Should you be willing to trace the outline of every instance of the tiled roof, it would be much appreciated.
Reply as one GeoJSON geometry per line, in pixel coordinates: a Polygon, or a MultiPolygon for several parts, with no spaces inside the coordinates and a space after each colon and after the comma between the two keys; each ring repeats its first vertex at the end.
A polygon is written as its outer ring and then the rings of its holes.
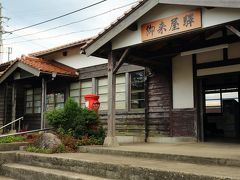
{"type": "Polygon", "coordinates": [[[38,70],[43,73],[57,73],[58,75],[73,76],[73,77],[78,75],[76,69],[69,67],[63,64],[59,63],[55,61],[49,61],[39,58],[34,57],[26,56],[23,55],[21,58],[17,58],[16,60],[6,63],[0,64],[0,67],[6,64],[8,64],[8,68],[7,66],[3,71],[0,71],[0,77],[8,71],[12,66],[18,62],[20,62],[27,65],[32,67],[38,70]]]}
{"type": "Polygon", "coordinates": [[[37,69],[42,72],[47,72],[52,73],[54,72],[58,74],[65,75],[76,76],[77,74],[77,73],[76,69],[72,68],[62,64],[55,61],[49,61],[39,58],[27,56],[22,56],[20,60],[19,58],[18,61],[23,62],[23,63],[28,65],[36,69],[37,69]]]}
{"type": "Polygon", "coordinates": [[[139,0],[139,2],[131,7],[129,10],[125,11],[123,15],[119,17],[114,21],[107,27],[94,38],[91,39],[83,46],[80,48],[84,50],[85,49],[95,42],[101,37],[104,35],[116,26],[131,14],[140,7],[145,4],[148,0],[139,0]]]}
{"type": "Polygon", "coordinates": [[[87,38],[89,39],[85,39],[81,40],[66,44],[52,48],[46,50],[35,52],[28,55],[31,56],[38,57],[40,56],[52,53],[58,51],[73,47],[79,46],[79,48],[80,48],[92,40],[92,38],[87,38]]]}

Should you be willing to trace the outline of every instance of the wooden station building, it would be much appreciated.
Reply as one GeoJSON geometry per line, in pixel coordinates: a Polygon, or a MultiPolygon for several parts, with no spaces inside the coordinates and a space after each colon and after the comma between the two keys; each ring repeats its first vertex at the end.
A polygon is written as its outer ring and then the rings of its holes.
{"type": "Polygon", "coordinates": [[[133,64],[145,67],[145,121],[144,125],[145,131],[145,140],[148,142],[173,142],[181,140],[198,140],[203,141],[215,139],[220,140],[240,140],[239,96],[240,78],[240,2],[236,0],[209,1],[205,0],[142,0],[135,6],[114,22],[94,39],[88,43],[83,49],[87,56],[95,56],[104,58],[108,58],[108,85],[108,98],[109,107],[108,114],[108,136],[105,141],[105,145],[113,146],[118,144],[116,135],[118,124],[115,117],[115,92],[117,89],[115,83],[116,73],[123,63],[133,64]]]}
{"type": "Polygon", "coordinates": [[[100,96],[101,108],[99,112],[101,120],[108,130],[105,145],[114,146],[124,142],[163,142],[227,140],[240,141],[240,111],[239,107],[240,85],[240,4],[238,0],[207,1],[189,0],[142,0],[114,22],[94,39],[89,39],[35,53],[17,60],[0,65],[0,123],[4,124],[24,115],[24,125],[26,129],[33,129],[45,127],[44,112],[50,109],[63,106],[67,97],[72,97],[84,108],[84,95],[94,93],[100,96]]]}

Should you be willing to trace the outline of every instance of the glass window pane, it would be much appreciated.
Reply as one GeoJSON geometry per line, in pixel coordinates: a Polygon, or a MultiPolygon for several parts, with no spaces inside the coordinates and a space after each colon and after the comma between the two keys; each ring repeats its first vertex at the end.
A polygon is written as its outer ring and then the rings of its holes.
{"type": "Polygon", "coordinates": [[[126,96],[125,92],[121,93],[116,93],[116,101],[121,101],[126,100],[126,96]]]}
{"type": "Polygon", "coordinates": [[[41,95],[34,95],[34,101],[37,100],[41,100],[41,95]]]}
{"type": "Polygon", "coordinates": [[[117,75],[116,78],[116,84],[125,84],[126,81],[125,74],[120,74],[122,75],[117,75]]]}
{"type": "Polygon", "coordinates": [[[100,108],[98,109],[103,110],[107,110],[108,109],[108,105],[107,102],[103,102],[100,104],[100,108]]]}
{"type": "Polygon", "coordinates": [[[116,87],[116,92],[125,92],[126,91],[126,87],[125,84],[117,84],[116,87]]]}
{"type": "Polygon", "coordinates": [[[89,80],[81,81],[80,83],[80,87],[83,88],[87,88],[92,87],[92,80],[91,79],[89,80]]]}
{"type": "Polygon", "coordinates": [[[116,109],[125,109],[126,107],[126,102],[124,101],[118,101],[120,102],[116,102],[116,109]]]}
{"type": "Polygon", "coordinates": [[[98,86],[107,86],[108,85],[108,81],[107,77],[103,77],[105,78],[99,78],[98,81],[98,86]]]}
{"type": "Polygon", "coordinates": [[[34,113],[41,113],[41,107],[34,107],[34,113]]]}
{"type": "Polygon", "coordinates": [[[33,100],[33,96],[31,95],[27,95],[26,97],[26,101],[32,101],[33,100]]]}
{"type": "Polygon", "coordinates": [[[56,103],[64,103],[64,94],[62,93],[57,93],[56,95],[55,93],[56,99],[56,103]]]}
{"type": "Polygon", "coordinates": [[[33,94],[33,90],[32,89],[28,89],[26,92],[26,95],[32,95],[33,94]]]}
{"type": "Polygon", "coordinates": [[[145,107],[145,101],[143,100],[135,100],[131,101],[131,108],[136,109],[140,109],[145,107]]]}
{"type": "Polygon", "coordinates": [[[41,105],[41,101],[34,101],[34,107],[40,107],[41,105]]]}
{"type": "Polygon", "coordinates": [[[34,94],[41,94],[41,88],[35,88],[34,90],[34,94]]]}
{"type": "Polygon", "coordinates": [[[78,96],[79,98],[80,94],[80,90],[78,89],[74,89],[76,90],[70,90],[70,97],[74,97],[78,96]]]}
{"type": "Polygon", "coordinates": [[[103,95],[99,95],[99,102],[102,103],[103,102],[107,102],[108,98],[108,94],[101,94],[103,95]]]}
{"type": "Polygon", "coordinates": [[[140,71],[138,72],[134,72],[130,74],[131,76],[131,96],[130,94],[131,100],[131,108],[134,109],[140,109],[145,107],[145,102],[144,85],[144,71],[140,71]]]}
{"type": "Polygon", "coordinates": [[[24,111],[28,114],[31,114],[33,109],[31,108],[26,108],[26,111],[24,111]]]}
{"type": "Polygon", "coordinates": [[[98,87],[98,94],[104,94],[108,93],[108,86],[100,86],[102,87],[98,87]]]}
{"type": "Polygon", "coordinates": [[[92,94],[92,88],[84,88],[86,89],[81,89],[81,96],[83,96],[87,94],[92,94]]]}

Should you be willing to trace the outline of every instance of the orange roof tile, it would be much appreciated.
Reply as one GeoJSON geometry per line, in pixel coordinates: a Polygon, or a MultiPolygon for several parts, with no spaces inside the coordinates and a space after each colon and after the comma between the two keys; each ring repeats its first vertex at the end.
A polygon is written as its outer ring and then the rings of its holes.
{"type": "Polygon", "coordinates": [[[77,74],[77,73],[76,69],[70,67],[62,64],[55,61],[49,61],[39,58],[27,56],[22,56],[21,59],[19,59],[17,60],[32,67],[37,69],[42,72],[53,73],[53,72],[58,74],[65,75],[76,76],[77,74]]]}

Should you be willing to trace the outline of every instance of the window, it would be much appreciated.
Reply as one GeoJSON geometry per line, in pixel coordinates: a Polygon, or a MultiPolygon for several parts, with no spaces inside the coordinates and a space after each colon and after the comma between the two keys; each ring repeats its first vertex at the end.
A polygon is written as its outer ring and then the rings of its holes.
{"type": "Polygon", "coordinates": [[[88,94],[92,94],[92,79],[88,79],[90,80],[81,81],[80,84],[80,105],[81,107],[85,107],[85,102],[84,95],[88,94]]]}
{"type": "Polygon", "coordinates": [[[80,83],[78,82],[73,82],[75,83],[71,83],[70,86],[70,97],[74,100],[79,104],[80,90],[80,83]]]}
{"type": "Polygon", "coordinates": [[[36,88],[34,89],[27,89],[25,92],[25,113],[28,114],[37,113],[41,113],[41,90],[40,88],[36,88]]]}
{"type": "Polygon", "coordinates": [[[206,90],[205,93],[205,99],[206,113],[222,113],[223,103],[226,100],[234,100],[238,102],[239,102],[238,93],[238,88],[224,88],[226,89],[222,89],[206,90]]]}
{"type": "Polygon", "coordinates": [[[130,74],[130,107],[132,109],[141,109],[145,107],[145,101],[144,84],[144,72],[142,71],[137,71],[139,72],[134,72],[130,74]]]}
{"type": "Polygon", "coordinates": [[[58,108],[63,108],[64,106],[64,93],[50,93],[52,94],[47,94],[47,111],[48,111],[58,108]]]}
{"type": "Polygon", "coordinates": [[[101,104],[100,105],[100,109],[98,110],[108,110],[108,78],[106,77],[102,77],[104,78],[99,78],[97,81],[97,93],[99,96],[99,100],[101,104]]]}
{"type": "Polygon", "coordinates": [[[117,75],[116,78],[116,102],[115,106],[116,104],[116,109],[126,109],[126,81],[125,74],[120,74],[122,75],[117,75]]]}

